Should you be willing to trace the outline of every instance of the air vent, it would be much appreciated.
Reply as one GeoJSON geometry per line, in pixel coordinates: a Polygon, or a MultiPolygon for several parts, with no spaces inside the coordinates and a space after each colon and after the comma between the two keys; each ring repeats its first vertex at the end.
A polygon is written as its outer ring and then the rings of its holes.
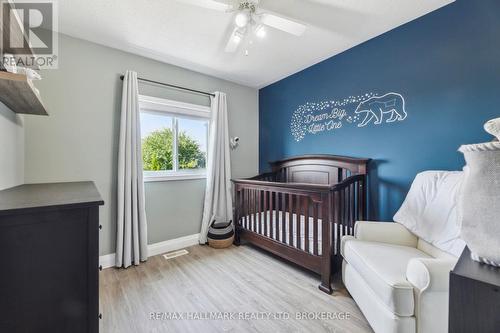
{"type": "Polygon", "coordinates": [[[181,250],[175,251],[164,254],[163,257],[168,260],[171,259],[184,255],[189,254],[189,252],[187,250],[183,249],[181,250]]]}

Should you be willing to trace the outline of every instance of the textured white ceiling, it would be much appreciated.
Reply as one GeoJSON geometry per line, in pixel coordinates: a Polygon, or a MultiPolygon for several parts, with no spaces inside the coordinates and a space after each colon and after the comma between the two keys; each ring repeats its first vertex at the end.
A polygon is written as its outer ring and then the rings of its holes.
{"type": "Polygon", "coordinates": [[[221,12],[169,0],[59,0],[59,31],[65,34],[123,50],[253,87],[260,88],[303,69],[450,3],[455,0],[261,0],[261,8],[292,18],[308,26],[304,36],[297,37],[269,28],[265,39],[255,39],[249,48],[250,56],[245,56],[242,48],[233,54],[223,52],[225,44],[232,28],[233,14],[221,12]]]}

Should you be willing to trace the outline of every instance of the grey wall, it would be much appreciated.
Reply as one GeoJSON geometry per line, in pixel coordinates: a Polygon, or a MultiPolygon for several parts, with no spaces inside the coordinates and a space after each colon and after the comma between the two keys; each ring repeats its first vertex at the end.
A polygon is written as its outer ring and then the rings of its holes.
{"type": "MultiPolygon", "coordinates": [[[[139,76],[207,91],[221,91],[227,93],[230,129],[230,135],[241,137],[241,145],[232,155],[233,177],[251,176],[258,171],[258,94],[257,90],[187,70],[81,40],[61,35],[59,42],[59,69],[43,71],[43,80],[36,84],[39,89],[50,116],[46,117],[30,117],[25,120],[26,159],[25,182],[41,182],[87,180],[94,180],[106,203],[101,209],[100,218],[104,227],[101,236],[101,255],[115,252],[115,212],[117,153],[121,92],[122,83],[118,77],[128,69],[137,71],[139,76]]],[[[146,207],[149,226],[149,243],[159,242],[199,232],[205,185],[205,180],[180,180],[165,182],[146,183],[146,207]]],[[[194,103],[209,104],[209,98],[141,84],[140,93],[194,103]]]]}
{"type": "Polygon", "coordinates": [[[0,102],[0,190],[19,185],[19,184],[23,183],[24,175],[24,137],[23,116],[20,116],[14,113],[0,102]]]}

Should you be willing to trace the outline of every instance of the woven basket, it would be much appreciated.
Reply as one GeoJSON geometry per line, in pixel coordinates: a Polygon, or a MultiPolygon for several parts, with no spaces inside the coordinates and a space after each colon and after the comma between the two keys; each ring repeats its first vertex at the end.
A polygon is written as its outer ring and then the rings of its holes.
{"type": "Polygon", "coordinates": [[[232,221],[220,223],[216,223],[214,220],[209,228],[207,239],[208,237],[208,244],[213,248],[219,249],[226,248],[231,246],[234,240],[234,229],[232,223],[232,221]]]}
{"type": "Polygon", "coordinates": [[[234,235],[229,238],[224,240],[216,240],[208,239],[209,246],[213,248],[219,249],[226,248],[230,247],[233,243],[234,241],[234,235]]]}

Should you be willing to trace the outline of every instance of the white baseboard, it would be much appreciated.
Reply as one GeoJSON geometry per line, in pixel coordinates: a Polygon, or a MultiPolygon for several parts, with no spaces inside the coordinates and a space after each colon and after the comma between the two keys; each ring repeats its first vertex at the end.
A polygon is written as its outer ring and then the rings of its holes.
{"type": "MultiPolygon", "coordinates": [[[[174,239],[148,245],[149,256],[153,256],[181,249],[198,244],[199,234],[190,235],[174,239]]],[[[100,255],[99,262],[102,268],[107,268],[115,266],[115,253],[101,256],[100,255]]]]}
{"type": "Polygon", "coordinates": [[[174,239],[148,245],[149,256],[153,256],[164,253],[181,249],[198,244],[199,234],[190,235],[174,239]]]}
{"type": "Polygon", "coordinates": [[[106,268],[113,267],[115,264],[115,253],[111,253],[113,254],[104,255],[99,257],[99,263],[102,268],[106,268]]]}

